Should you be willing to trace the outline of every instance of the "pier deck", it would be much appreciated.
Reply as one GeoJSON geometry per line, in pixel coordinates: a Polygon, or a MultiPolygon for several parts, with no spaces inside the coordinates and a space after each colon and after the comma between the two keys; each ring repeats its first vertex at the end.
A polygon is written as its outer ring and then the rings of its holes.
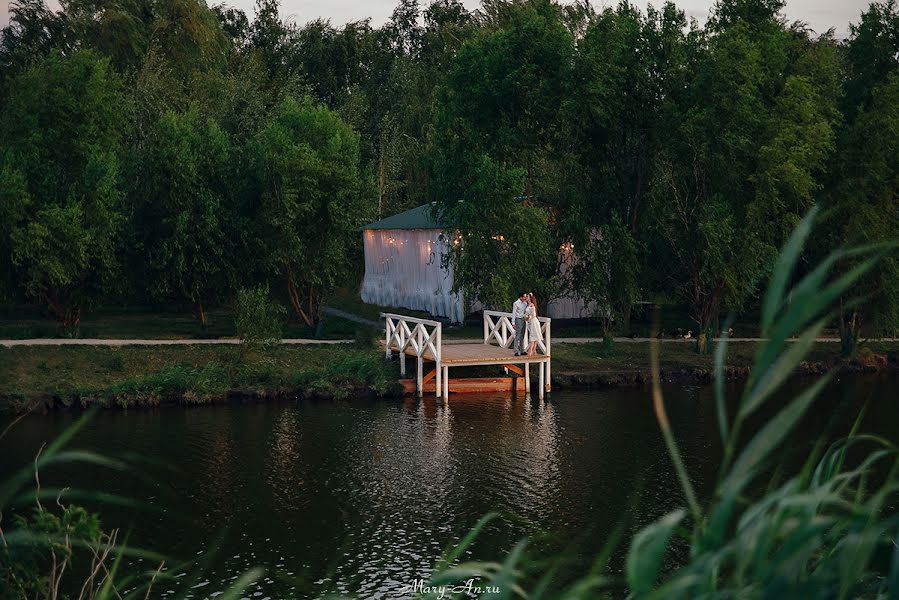
{"type": "MultiPolygon", "coordinates": [[[[395,353],[399,355],[401,375],[405,376],[407,356],[416,359],[416,376],[414,390],[420,397],[430,379],[436,379],[434,389],[437,397],[447,398],[449,393],[475,390],[480,388],[463,379],[449,380],[449,367],[497,365],[524,379],[525,392],[530,390],[530,365],[536,364],[539,375],[539,395],[541,399],[550,391],[551,357],[551,318],[539,317],[542,338],[537,343],[538,353],[533,356],[515,356],[512,346],[514,341],[514,330],[511,323],[511,314],[494,311],[484,311],[484,339],[483,343],[453,344],[442,344],[442,323],[390,313],[380,315],[385,319],[385,338],[382,343],[388,359],[395,353]],[[429,372],[425,372],[425,363],[434,363],[433,368],[429,372]]],[[[509,382],[508,389],[515,389],[519,382],[509,382]]],[[[525,348],[529,341],[525,335],[525,348]]]]}

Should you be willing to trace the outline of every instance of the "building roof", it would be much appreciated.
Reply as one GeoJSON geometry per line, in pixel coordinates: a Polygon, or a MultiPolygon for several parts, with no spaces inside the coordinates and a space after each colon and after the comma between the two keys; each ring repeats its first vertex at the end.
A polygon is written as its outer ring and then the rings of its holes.
{"type": "Polygon", "coordinates": [[[429,203],[406,211],[371,223],[361,228],[364,230],[377,230],[398,229],[402,230],[423,229],[444,229],[443,224],[435,219],[433,203],[429,203]]]}

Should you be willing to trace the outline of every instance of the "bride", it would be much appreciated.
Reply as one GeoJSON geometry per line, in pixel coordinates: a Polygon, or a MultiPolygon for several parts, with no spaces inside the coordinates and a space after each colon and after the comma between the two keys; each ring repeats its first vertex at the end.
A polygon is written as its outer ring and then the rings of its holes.
{"type": "Polygon", "coordinates": [[[525,311],[525,318],[527,322],[527,331],[529,339],[529,344],[527,352],[527,356],[535,356],[538,341],[542,340],[542,333],[538,317],[536,296],[531,292],[528,296],[528,305],[525,311]]]}

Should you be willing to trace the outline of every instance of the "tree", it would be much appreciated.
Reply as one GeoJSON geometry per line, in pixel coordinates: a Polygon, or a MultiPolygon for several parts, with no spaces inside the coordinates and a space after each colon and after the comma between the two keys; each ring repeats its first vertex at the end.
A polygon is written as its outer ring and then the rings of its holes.
{"type": "Polygon", "coordinates": [[[833,71],[836,63],[819,44],[831,45],[830,39],[811,42],[803,30],[788,30],[777,15],[779,2],[736,0],[719,2],[709,24],[710,37],[698,47],[695,80],[680,112],[680,127],[661,155],[653,183],[655,231],[674,262],[669,284],[691,304],[692,317],[700,328],[696,348],[707,353],[722,308],[740,309],[754,293],[758,281],[772,265],[773,258],[791,227],[812,204],[820,186],[820,176],[833,146],[833,126],[837,116],[831,78],[805,76],[806,70],[833,71]]]}
{"type": "Polygon", "coordinates": [[[0,302],[12,301],[17,293],[18,276],[14,270],[12,236],[18,225],[24,221],[27,215],[27,211],[32,202],[27,190],[27,183],[22,172],[14,167],[10,156],[0,156],[0,270],[0,302]]]}
{"type": "Polygon", "coordinates": [[[34,61],[47,55],[54,49],[62,45],[67,33],[66,23],[62,16],[53,12],[43,0],[20,0],[9,4],[10,23],[0,31],[0,98],[5,97],[12,81],[34,61]]]}
{"type": "Polygon", "coordinates": [[[516,3],[493,3],[485,8],[491,15],[487,28],[462,45],[438,94],[432,162],[433,187],[443,219],[463,234],[451,255],[456,285],[489,306],[503,306],[522,289],[533,291],[545,302],[559,295],[558,262],[560,241],[552,224],[559,186],[545,174],[561,171],[565,157],[555,151],[560,114],[559,107],[570,90],[574,45],[558,6],[545,0],[516,3]]]}
{"type": "Polygon", "coordinates": [[[616,9],[607,9],[589,20],[579,44],[575,68],[575,82],[579,93],[564,106],[571,137],[577,141],[572,154],[578,168],[567,165],[565,172],[573,178],[564,194],[559,194],[559,223],[574,251],[574,289],[580,297],[593,301],[606,339],[612,340],[613,329],[627,322],[641,282],[655,271],[655,261],[642,255],[650,246],[652,214],[647,210],[648,191],[658,164],[655,159],[668,143],[678,103],[682,101],[688,78],[689,38],[696,35],[695,31],[686,32],[685,15],[668,2],[659,12],[650,6],[645,15],[636,7],[622,1],[616,9]]]}
{"type": "Polygon", "coordinates": [[[97,300],[112,280],[116,267],[115,242],[121,222],[120,209],[119,154],[124,124],[123,97],[119,78],[112,72],[108,61],[89,51],[79,51],[67,57],[54,53],[34,65],[15,80],[0,123],[5,151],[2,169],[5,184],[14,183],[4,211],[15,219],[10,225],[10,253],[27,295],[45,305],[68,332],[77,328],[83,309],[97,300]]]}
{"type": "Polygon", "coordinates": [[[185,299],[194,306],[201,326],[205,328],[207,323],[206,308],[211,302],[224,296],[228,284],[234,281],[233,231],[227,227],[234,221],[230,214],[233,209],[229,174],[232,152],[230,141],[214,120],[203,116],[195,104],[186,113],[165,112],[149,138],[139,159],[140,169],[136,176],[141,185],[132,191],[134,202],[130,227],[139,237],[137,244],[147,265],[145,284],[152,296],[160,300],[185,299]]]}
{"type": "Polygon", "coordinates": [[[463,127],[470,135],[471,148],[486,152],[497,161],[525,169],[524,194],[529,198],[547,201],[552,199],[541,197],[539,163],[553,155],[549,147],[555,136],[555,126],[559,121],[559,107],[570,93],[574,51],[573,39],[564,25],[560,8],[547,0],[533,0],[528,2],[501,4],[498,29],[480,34],[461,47],[443,89],[437,123],[438,130],[463,127]]]}
{"type": "MultiPolygon", "coordinates": [[[[899,238],[899,148],[896,141],[899,124],[899,8],[893,0],[872,3],[857,25],[851,25],[852,36],[844,46],[845,72],[842,103],[843,121],[838,133],[837,148],[830,165],[823,197],[827,217],[819,231],[817,255],[818,259],[837,248],[866,244],[893,243],[899,238]]],[[[849,356],[855,352],[862,336],[893,335],[899,330],[899,265],[895,252],[881,261],[877,268],[861,278],[857,289],[853,289],[852,298],[862,294],[866,301],[853,305],[848,298],[841,298],[837,319],[842,354],[849,356]]],[[[859,258],[851,256],[843,259],[837,267],[846,272],[859,266],[859,258]]]]}
{"type": "Polygon", "coordinates": [[[323,298],[344,280],[351,267],[354,248],[358,246],[358,229],[372,214],[365,210],[365,202],[372,192],[359,171],[359,136],[332,111],[307,99],[302,101],[288,99],[283,102],[269,126],[259,134],[253,145],[259,202],[255,212],[259,255],[271,276],[283,276],[293,311],[309,326],[316,326],[320,321],[323,298]]]}
{"type": "Polygon", "coordinates": [[[455,201],[451,204],[442,202],[436,207],[442,221],[450,225],[444,234],[451,251],[445,256],[446,266],[452,266],[455,290],[464,290],[468,297],[495,309],[506,308],[511,300],[523,291],[534,292],[543,303],[551,299],[557,287],[557,262],[549,229],[549,215],[545,210],[518,196],[523,186],[524,173],[523,169],[510,169],[496,163],[484,154],[468,157],[463,178],[443,183],[443,187],[455,201]]]}
{"type": "Polygon", "coordinates": [[[887,0],[879,2],[872,2],[862,15],[859,23],[850,25],[851,37],[846,47],[846,58],[847,68],[843,106],[843,113],[851,123],[858,112],[866,107],[871,101],[874,89],[896,70],[897,52],[899,45],[899,6],[895,0],[887,0]]]}
{"type": "Polygon", "coordinates": [[[638,299],[639,254],[637,244],[631,232],[615,212],[606,227],[594,231],[590,236],[585,249],[578,250],[576,246],[568,247],[573,256],[574,279],[579,296],[590,306],[595,306],[594,313],[600,323],[607,348],[613,344],[615,326],[629,317],[631,308],[638,299]]]}

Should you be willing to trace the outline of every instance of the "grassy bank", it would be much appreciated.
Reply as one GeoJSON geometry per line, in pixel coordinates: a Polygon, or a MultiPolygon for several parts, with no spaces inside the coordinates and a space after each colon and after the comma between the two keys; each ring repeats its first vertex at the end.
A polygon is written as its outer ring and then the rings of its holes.
{"type": "MultiPolygon", "coordinates": [[[[389,395],[396,393],[397,365],[385,361],[377,349],[349,344],[321,346],[285,346],[250,352],[239,346],[211,345],[138,347],[43,346],[0,348],[0,395],[6,405],[27,405],[38,400],[48,405],[121,406],[217,402],[234,395],[272,397],[300,396],[337,397],[368,394],[389,395]]],[[[649,343],[618,343],[610,352],[600,344],[555,344],[552,373],[555,386],[634,385],[649,379],[649,343]]],[[[713,357],[697,355],[690,344],[660,344],[660,370],[667,380],[706,380],[712,375],[713,357]]],[[[746,375],[758,345],[740,341],[729,346],[727,364],[729,377],[738,378],[746,375]]],[[[894,365],[899,347],[898,343],[874,343],[852,367],[883,367],[884,359],[894,365]]],[[[809,373],[818,373],[837,362],[837,343],[815,344],[803,367],[809,373]]]]}
{"type": "Polygon", "coordinates": [[[27,404],[37,401],[55,405],[110,406],[155,405],[170,403],[209,403],[223,400],[232,395],[277,397],[298,395],[324,397],[343,397],[362,394],[389,395],[396,392],[396,368],[375,350],[351,345],[327,346],[283,346],[264,351],[247,351],[240,346],[198,345],[191,346],[148,347],[128,346],[118,348],[77,346],[0,348],[0,398],[6,398],[5,404],[27,404]]]}
{"type": "MultiPolygon", "coordinates": [[[[611,351],[601,344],[586,344],[553,344],[553,375],[556,384],[619,384],[638,383],[649,379],[649,343],[617,343],[611,351]]],[[[663,378],[709,380],[714,367],[714,356],[697,354],[692,343],[662,343],[659,350],[660,368],[663,378]]],[[[899,351],[899,342],[872,342],[860,351],[858,358],[847,363],[847,367],[858,370],[879,369],[896,365],[896,356],[899,351]]],[[[727,345],[726,372],[730,378],[741,378],[747,374],[759,345],[755,342],[735,342],[727,345]]],[[[820,373],[839,362],[839,343],[823,342],[814,344],[801,366],[802,372],[809,374],[820,373]]]]}

